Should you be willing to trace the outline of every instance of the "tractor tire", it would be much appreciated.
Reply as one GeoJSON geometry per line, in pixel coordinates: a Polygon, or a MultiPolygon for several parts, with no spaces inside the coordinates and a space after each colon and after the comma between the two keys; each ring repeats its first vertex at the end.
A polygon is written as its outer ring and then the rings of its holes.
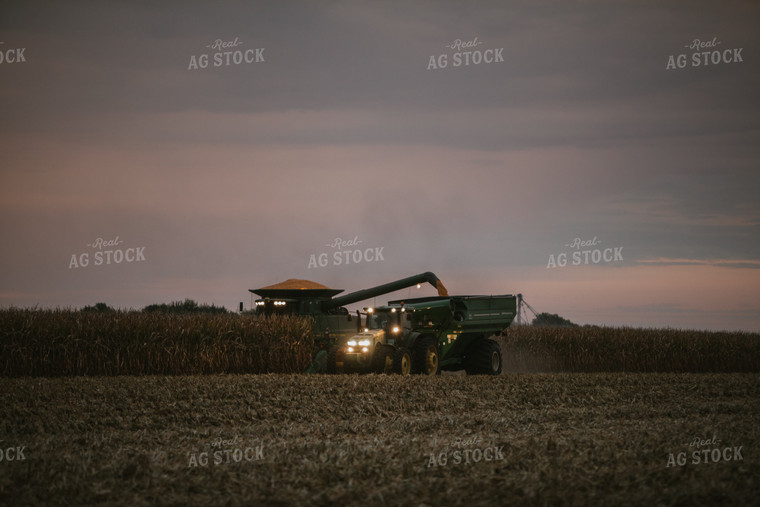
{"type": "Polygon", "coordinates": [[[413,347],[412,358],[412,372],[427,375],[436,375],[439,371],[439,356],[438,349],[435,338],[431,336],[421,336],[415,343],[413,347]]]}
{"type": "Polygon", "coordinates": [[[379,374],[389,374],[393,372],[394,357],[395,349],[390,346],[382,344],[377,344],[373,355],[372,368],[372,372],[379,374]]]}
{"type": "Polygon", "coordinates": [[[397,374],[404,375],[409,375],[411,371],[412,362],[411,355],[408,349],[403,347],[395,351],[393,362],[393,372],[397,374]]]}
{"type": "Polygon", "coordinates": [[[497,375],[501,373],[502,369],[502,357],[499,344],[493,340],[489,339],[481,339],[472,343],[468,351],[465,361],[465,370],[468,375],[476,375],[480,374],[491,375],[497,375]]]}

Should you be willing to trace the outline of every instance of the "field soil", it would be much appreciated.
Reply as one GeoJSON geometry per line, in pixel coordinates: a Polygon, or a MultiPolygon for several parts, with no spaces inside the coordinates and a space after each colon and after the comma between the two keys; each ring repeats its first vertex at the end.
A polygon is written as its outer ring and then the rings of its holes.
{"type": "Polygon", "coordinates": [[[582,505],[757,505],[760,497],[760,374],[575,373],[571,374],[505,374],[496,377],[452,375],[433,377],[364,375],[237,375],[41,378],[0,378],[0,504],[22,505],[582,505]]]}

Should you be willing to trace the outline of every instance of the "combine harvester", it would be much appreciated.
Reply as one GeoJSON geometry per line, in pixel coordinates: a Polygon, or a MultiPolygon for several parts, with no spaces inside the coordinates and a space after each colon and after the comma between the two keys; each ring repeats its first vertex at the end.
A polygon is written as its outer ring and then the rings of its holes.
{"type": "Polygon", "coordinates": [[[294,314],[314,317],[314,331],[320,338],[322,347],[308,371],[312,373],[398,373],[404,375],[411,373],[434,375],[444,371],[464,370],[469,374],[500,374],[502,361],[499,344],[488,337],[500,334],[510,325],[516,314],[516,297],[511,295],[487,296],[449,296],[441,281],[431,271],[337,297],[341,291],[303,280],[290,280],[273,286],[249,290],[262,298],[255,302],[257,315],[294,314]],[[427,282],[437,289],[439,296],[390,301],[386,306],[364,308],[353,317],[344,306],[416,285],[427,282]]]}

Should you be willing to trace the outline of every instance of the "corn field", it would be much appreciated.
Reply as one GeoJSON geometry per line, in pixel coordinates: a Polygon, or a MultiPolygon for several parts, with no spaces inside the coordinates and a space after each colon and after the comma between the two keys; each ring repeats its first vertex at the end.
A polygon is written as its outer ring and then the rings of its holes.
{"type": "Polygon", "coordinates": [[[68,310],[42,310],[11,309],[0,311],[0,376],[43,376],[179,374],[302,372],[310,365],[314,347],[310,320],[302,317],[258,318],[251,315],[225,314],[163,314],[119,311],[115,312],[91,313],[68,310]]]}
{"type": "Polygon", "coordinates": [[[740,332],[715,332],[666,329],[621,328],[589,326],[571,327],[516,326],[507,330],[504,337],[500,338],[505,372],[687,372],[694,373],[717,372],[760,372],[760,334],[740,332]]]}
{"type": "MultiPolygon", "coordinates": [[[[249,314],[169,314],[119,311],[107,312],[82,312],[71,310],[0,309],[0,376],[13,377],[23,376],[136,375],[182,375],[228,373],[296,373],[306,371],[316,351],[311,319],[296,316],[256,317],[249,314]]],[[[760,334],[583,326],[569,328],[529,326],[514,326],[500,339],[505,372],[760,372],[760,334]]]]}

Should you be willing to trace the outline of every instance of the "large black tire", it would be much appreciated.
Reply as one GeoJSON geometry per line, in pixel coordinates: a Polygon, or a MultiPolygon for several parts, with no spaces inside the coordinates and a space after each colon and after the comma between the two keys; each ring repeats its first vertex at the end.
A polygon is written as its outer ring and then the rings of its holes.
{"type": "Polygon", "coordinates": [[[372,372],[380,374],[389,374],[393,372],[394,356],[395,350],[392,346],[381,344],[377,344],[373,355],[372,368],[372,372]]]}
{"type": "Polygon", "coordinates": [[[411,355],[408,349],[404,347],[402,347],[395,352],[393,360],[393,372],[402,375],[409,375],[411,372],[412,362],[411,355]]]}
{"type": "Polygon", "coordinates": [[[435,338],[431,336],[423,336],[418,338],[413,347],[412,358],[412,372],[427,375],[436,375],[439,370],[439,356],[438,349],[435,338]]]}
{"type": "Polygon", "coordinates": [[[497,375],[501,373],[502,369],[502,359],[500,347],[498,343],[489,339],[481,339],[472,343],[469,348],[465,361],[465,370],[468,375],[486,374],[487,375],[497,375]]]}

